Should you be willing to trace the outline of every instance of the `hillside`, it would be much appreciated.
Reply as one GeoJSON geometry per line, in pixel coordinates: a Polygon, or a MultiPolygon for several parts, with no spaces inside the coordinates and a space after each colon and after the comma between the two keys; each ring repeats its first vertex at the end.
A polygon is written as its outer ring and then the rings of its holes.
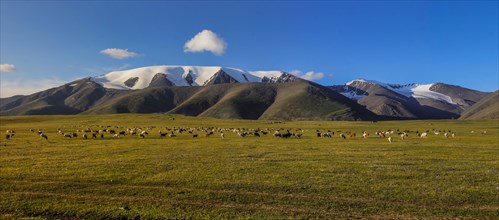
{"type": "Polygon", "coordinates": [[[464,112],[463,113],[459,119],[466,120],[492,119],[499,119],[499,90],[495,92],[490,94],[472,106],[464,112]]]}
{"type": "Polygon", "coordinates": [[[391,84],[370,80],[359,79],[340,86],[330,86],[331,89],[357,102],[378,115],[396,119],[445,119],[458,118],[462,112],[487,95],[488,93],[482,92],[461,87],[442,83],[426,84],[418,84],[414,83],[401,85],[399,84],[391,84]]]}
{"type": "Polygon", "coordinates": [[[144,113],[169,113],[205,117],[245,119],[312,120],[346,120],[423,119],[448,119],[459,118],[462,113],[490,93],[482,92],[444,83],[419,84],[415,83],[403,84],[391,84],[373,80],[357,79],[342,85],[326,87],[279,70],[263,71],[249,71],[230,67],[212,66],[163,66],[149,66],[127,70],[115,71],[98,76],[85,78],[30,95],[0,98],[0,115],[81,114],[144,113]]]}
{"type": "Polygon", "coordinates": [[[157,86],[134,90],[109,89],[103,87],[88,77],[62,86],[26,96],[18,96],[0,100],[0,115],[72,114],[99,114],[122,113],[168,113],[218,118],[257,119],[268,119],[287,120],[300,119],[333,120],[373,120],[377,117],[368,110],[347,98],[320,85],[303,80],[285,83],[226,83],[201,86],[157,86]]]}

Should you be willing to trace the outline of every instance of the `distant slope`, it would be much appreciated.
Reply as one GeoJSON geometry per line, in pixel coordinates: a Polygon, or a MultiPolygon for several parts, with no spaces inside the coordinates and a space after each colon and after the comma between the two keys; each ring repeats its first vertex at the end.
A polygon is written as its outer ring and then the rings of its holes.
{"type": "Polygon", "coordinates": [[[221,72],[213,77],[210,81],[223,81],[227,83],[199,86],[170,86],[167,81],[159,81],[155,86],[134,90],[107,89],[88,78],[79,80],[62,86],[26,96],[18,96],[0,100],[0,115],[58,114],[98,114],[121,113],[171,113],[195,116],[222,118],[253,119],[273,119],[282,120],[305,119],[332,120],[376,120],[377,116],[355,102],[323,86],[303,80],[295,79],[291,82],[285,83],[234,83],[233,79],[221,72]]]}
{"type": "Polygon", "coordinates": [[[429,89],[436,92],[449,96],[455,103],[466,108],[473,105],[480,100],[490,94],[488,93],[482,92],[465,88],[459,86],[451,85],[443,83],[434,83],[429,89]]]}
{"type": "Polygon", "coordinates": [[[413,83],[404,85],[394,84],[389,84],[376,81],[359,79],[360,80],[354,80],[342,86],[331,86],[330,88],[357,102],[378,115],[396,119],[443,119],[458,118],[461,113],[482,98],[488,94],[486,93],[456,86],[440,83],[428,84],[417,84],[413,83]]]}
{"type": "Polygon", "coordinates": [[[107,90],[97,84],[90,82],[88,78],[72,82],[62,86],[50,89],[27,96],[17,96],[5,99],[0,99],[0,115],[29,115],[52,114],[77,114],[89,109],[106,94],[107,90]]]}
{"type": "Polygon", "coordinates": [[[495,92],[490,94],[472,106],[464,112],[462,114],[460,118],[458,119],[467,120],[492,119],[499,119],[499,90],[495,92]]]}

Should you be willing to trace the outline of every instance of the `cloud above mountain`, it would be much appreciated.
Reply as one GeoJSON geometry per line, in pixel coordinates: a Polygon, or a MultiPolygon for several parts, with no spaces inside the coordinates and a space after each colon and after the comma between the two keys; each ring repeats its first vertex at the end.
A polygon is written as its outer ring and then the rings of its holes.
{"type": "Polygon", "coordinates": [[[291,74],[307,80],[312,81],[319,80],[323,78],[324,78],[325,74],[321,72],[309,71],[305,73],[301,72],[303,71],[296,70],[294,70],[289,73],[291,74]]]}
{"type": "Polygon", "coordinates": [[[11,64],[0,64],[0,72],[15,72],[16,70],[16,69],[15,65],[11,64]]]}
{"type": "Polygon", "coordinates": [[[136,57],[140,56],[140,54],[133,52],[128,51],[128,49],[110,48],[106,48],[108,49],[101,50],[100,53],[103,54],[110,56],[111,58],[118,59],[124,59],[129,58],[136,57]]]}
{"type": "Polygon", "coordinates": [[[192,38],[185,43],[184,48],[184,52],[188,53],[189,52],[203,52],[207,51],[212,53],[216,55],[222,55],[227,47],[227,43],[213,31],[205,29],[197,34],[192,38]]]}

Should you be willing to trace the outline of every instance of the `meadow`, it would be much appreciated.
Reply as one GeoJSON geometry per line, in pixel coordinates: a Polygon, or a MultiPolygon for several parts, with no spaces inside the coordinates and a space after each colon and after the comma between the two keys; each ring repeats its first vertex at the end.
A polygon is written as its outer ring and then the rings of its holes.
{"type": "Polygon", "coordinates": [[[186,219],[216,219],[220,218],[239,219],[327,218],[344,219],[356,218],[385,219],[430,218],[435,219],[499,219],[499,121],[463,121],[453,120],[358,122],[320,121],[272,121],[226,120],[157,114],[123,114],[119,115],[35,116],[0,117],[0,219],[186,219]],[[159,137],[157,131],[166,127],[205,128],[258,128],[299,130],[304,135],[300,138],[277,138],[270,135],[241,137],[226,130],[223,140],[218,132],[206,138],[204,131],[193,131],[200,135],[194,139],[190,133],[177,133],[175,137],[159,137]],[[66,139],[57,131],[70,132],[89,128],[93,130],[107,127],[120,130],[133,127],[149,128],[146,138],[128,135],[117,139],[106,133],[104,137],[83,139],[80,132],[77,138],[66,139]],[[375,135],[375,131],[390,130],[410,130],[409,137],[403,140],[394,133],[392,143],[375,135]],[[316,130],[336,132],[332,138],[318,138],[316,130]],[[457,135],[452,138],[433,134],[438,130],[450,130],[457,135]],[[337,134],[355,131],[358,137],[342,139],[337,134]],[[417,137],[414,131],[423,132],[430,131],[427,138],[417,137]],[[15,136],[6,140],[6,130],[16,130],[15,136]],[[37,132],[39,128],[48,136],[48,140],[42,139],[37,132]],[[363,130],[371,133],[367,139],[360,136],[363,130]]]}

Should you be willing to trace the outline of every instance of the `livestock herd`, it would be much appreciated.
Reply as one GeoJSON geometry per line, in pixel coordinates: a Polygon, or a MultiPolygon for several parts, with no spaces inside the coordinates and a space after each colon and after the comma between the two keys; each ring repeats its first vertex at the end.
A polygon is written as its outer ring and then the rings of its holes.
{"type": "MultiPolygon", "coordinates": [[[[197,138],[214,136],[218,135],[222,139],[226,138],[226,133],[231,133],[237,137],[258,137],[269,136],[277,138],[293,138],[300,139],[303,137],[332,138],[336,136],[341,139],[353,138],[357,138],[357,133],[352,131],[347,131],[326,129],[306,130],[300,128],[296,129],[274,128],[258,128],[254,129],[246,128],[227,128],[205,127],[197,127],[193,128],[187,127],[157,127],[153,126],[147,127],[133,127],[127,128],[115,126],[102,126],[96,125],[97,129],[89,128],[73,130],[74,131],[64,131],[61,129],[57,129],[57,135],[53,138],[61,137],[67,139],[73,139],[77,138],[86,139],[95,139],[133,137],[144,138],[174,138],[179,136],[197,138]],[[152,134],[157,133],[157,136],[152,134]]],[[[442,136],[445,138],[452,138],[456,137],[456,133],[450,130],[438,130],[434,129],[421,131],[417,130],[395,130],[390,129],[386,130],[378,130],[371,133],[367,131],[362,131],[360,136],[364,139],[371,137],[376,137],[380,139],[385,139],[390,143],[395,141],[395,137],[399,137],[403,141],[410,136],[421,138],[427,138],[431,135],[438,136],[442,136]]],[[[41,139],[49,140],[48,135],[41,129],[30,129],[29,132],[39,135],[41,139]]],[[[14,130],[6,130],[6,140],[12,139],[16,133],[14,130]]],[[[481,133],[486,135],[486,130],[481,133]]]]}

